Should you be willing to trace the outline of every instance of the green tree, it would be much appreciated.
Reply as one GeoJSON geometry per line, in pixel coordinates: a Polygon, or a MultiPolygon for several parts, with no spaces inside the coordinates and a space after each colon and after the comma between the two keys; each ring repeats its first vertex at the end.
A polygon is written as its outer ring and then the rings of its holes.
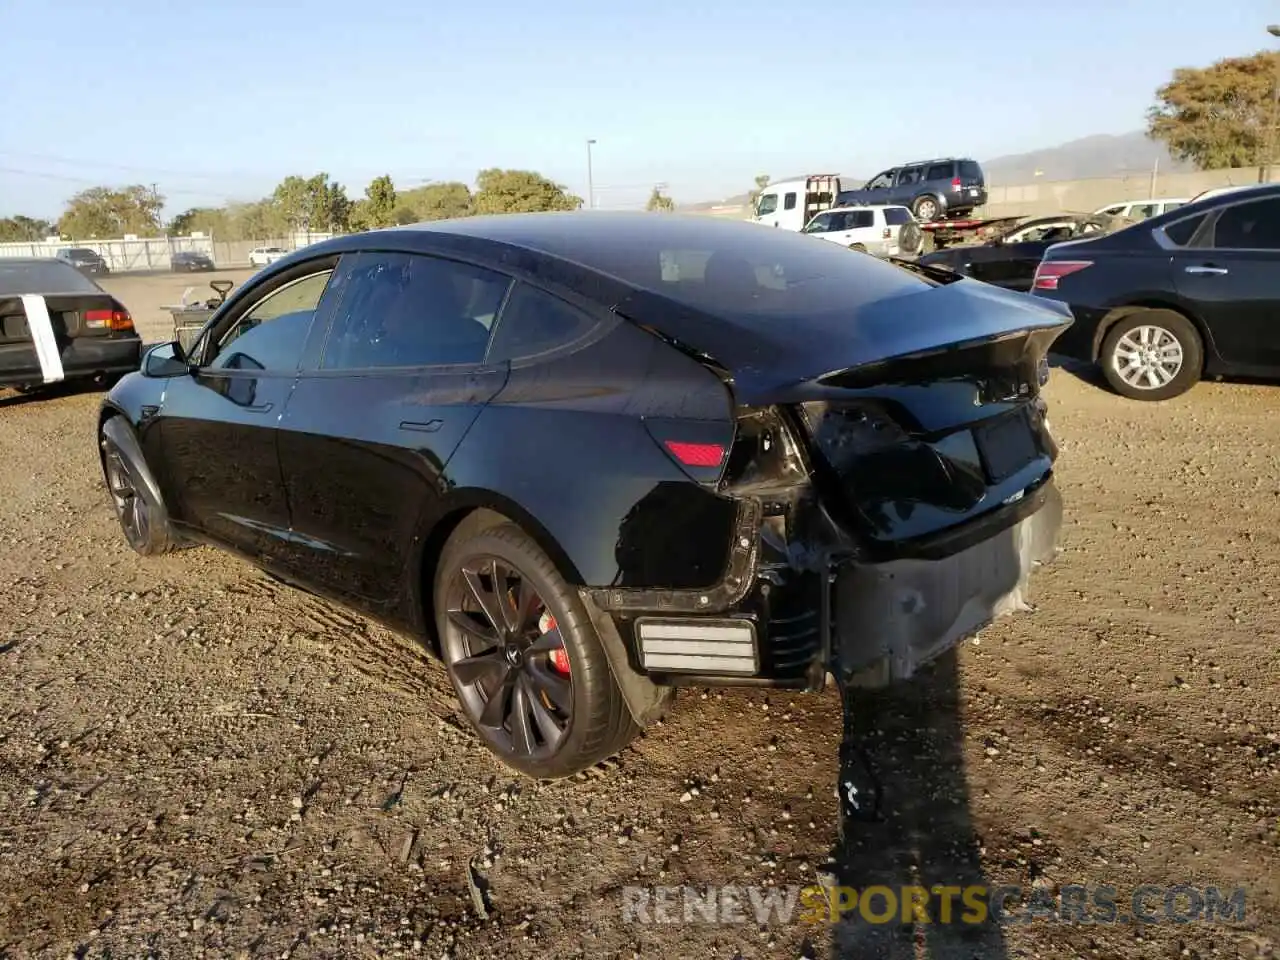
{"type": "Polygon", "coordinates": [[[133,185],[117,189],[104,186],[89,188],[72,197],[57,227],[61,234],[72,239],[110,238],[130,234],[142,236],[154,236],[162,234],[160,215],[165,198],[144,185],[133,185]]]}
{"type": "Polygon", "coordinates": [[[474,195],[472,209],[475,214],[488,214],[578,210],[584,205],[582,198],[569,194],[565,187],[550,180],[535,172],[492,168],[480,171],[477,177],[477,191],[474,195]]]}
{"type": "Polygon", "coordinates": [[[13,217],[0,219],[0,242],[17,241],[38,241],[52,235],[55,229],[54,224],[42,219],[26,217],[20,214],[13,217]]]}
{"type": "Polygon", "coordinates": [[[430,184],[400,193],[395,215],[397,223],[407,223],[464,217],[472,214],[473,196],[466,184],[459,182],[443,182],[430,184]]]}
{"type": "Polygon", "coordinates": [[[272,196],[287,224],[292,230],[323,231],[339,231],[346,228],[351,210],[351,204],[342,186],[330,180],[328,174],[322,172],[308,178],[293,176],[286,177],[275,189],[272,196]]]}
{"type": "Polygon", "coordinates": [[[171,236],[184,236],[196,232],[200,232],[222,239],[231,239],[230,218],[226,208],[191,208],[173,217],[167,228],[167,233],[171,236]]]}
{"type": "Polygon", "coordinates": [[[1274,122],[1274,92],[1280,65],[1280,53],[1261,52],[1250,57],[1226,58],[1204,68],[1178,68],[1171,80],[1156,92],[1157,103],[1148,111],[1148,136],[1164,142],[1172,154],[1180,159],[1193,161],[1199,169],[1250,166],[1266,167],[1269,129],[1274,122]]]}
{"type": "Polygon", "coordinates": [[[397,193],[390,175],[385,175],[374,179],[366,188],[365,197],[351,204],[348,225],[352,230],[370,230],[391,226],[396,223],[397,193]]]}
{"type": "Polygon", "coordinates": [[[281,238],[291,229],[290,225],[280,205],[272,197],[251,203],[233,204],[228,207],[226,212],[228,221],[228,239],[241,240],[261,240],[281,238]]]}
{"type": "Polygon", "coordinates": [[[652,191],[646,205],[646,210],[652,212],[674,212],[675,208],[675,202],[669,197],[664,195],[659,187],[655,186],[652,191]]]}
{"type": "Polygon", "coordinates": [[[754,211],[758,199],[761,193],[770,181],[770,176],[766,174],[758,175],[754,178],[755,188],[749,192],[749,197],[748,202],[750,207],[754,211]]]}

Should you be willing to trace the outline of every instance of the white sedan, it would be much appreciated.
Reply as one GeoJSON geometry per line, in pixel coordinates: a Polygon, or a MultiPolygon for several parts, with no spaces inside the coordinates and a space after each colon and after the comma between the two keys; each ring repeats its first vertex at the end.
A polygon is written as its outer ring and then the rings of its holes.
{"type": "Polygon", "coordinates": [[[250,251],[249,260],[251,265],[257,267],[265,266],[275,262],[287,256],[288,252],[282,248],[278,247],[259,247],[250,251]]]}

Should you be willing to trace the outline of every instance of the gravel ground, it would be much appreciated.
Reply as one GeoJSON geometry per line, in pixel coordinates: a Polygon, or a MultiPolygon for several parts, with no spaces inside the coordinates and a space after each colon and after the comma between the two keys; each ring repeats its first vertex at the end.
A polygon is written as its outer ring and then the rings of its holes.
{"type": "Polygon", "coordinates": [[[1280,721],[1276,591],[1280,590],[1280,389],[1210,383],[1161,406],[1127,402],[1060,370],[1049,388],[1067,511],[1063,554],[1034,580],[1035,613],[1000,622],[908,686],[861,701],[852,717],[883,777],[889,814],[884,824],[851,824],[839,841],[836,797],[843,710],[836,694],[683,691],[673,714],[615,760],[567,782],[527,782],[493,761],[460,721],[444,671],[411,645],[362,619],[269,581],[241,562],[204,547],[148,562],[131,554],[119,534],[98,474],[93,438],[96,393],[0,399],[0,665],[10,680],[0,694],[0,956],[421,957],[1269,957],[1280,939],[1280,721]],[[1111,884],[1124,893],[1141,882],[1248,888],[1244,924],[1070,925],[1046,921],[983,927],[623,922],[623,887],[632,884],[809,884],[821,870],[854,884],[1111,884]]]}

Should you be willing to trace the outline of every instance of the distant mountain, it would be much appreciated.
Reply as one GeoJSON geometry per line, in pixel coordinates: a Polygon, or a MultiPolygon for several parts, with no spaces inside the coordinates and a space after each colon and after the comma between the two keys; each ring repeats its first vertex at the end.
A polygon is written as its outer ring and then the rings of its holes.
{"type": "MultiPolygon", "coordinates": [[[[981,161],[989,185],[1014,185],[1051,180],[1069,180],[1114,176],[1150,171],[1158,160],[1160,174],[1194,171],[1194,165],[1173,159],[1162,143],[1148,139],[1142,130],[1125,134],[1090,136],[1048,148],[981,161]]],[[[746,192],[723,200],[682,205],[682,210],[696,211],[721,206],[741,206],[749,202],[746,192]]],[[[846,178],[859,184],[866,178],[846,178]]],[[[778,177],[774,180],[794,179],[778,177]]]]}
{"type": "Polygon", "coordinates": [[[1150,171],[1158,161],[1160,173],[1191,172],[1196,168],[1190,163],[1174,160],[1162,143],[1148,139],[1141,130],[1121,135],[1096,135],[1068,142],[1054,147],[981,161],[989,184],[996,185],[1017,185],[1042,180],[1070,180],[1114,176],[1150,171]]]}

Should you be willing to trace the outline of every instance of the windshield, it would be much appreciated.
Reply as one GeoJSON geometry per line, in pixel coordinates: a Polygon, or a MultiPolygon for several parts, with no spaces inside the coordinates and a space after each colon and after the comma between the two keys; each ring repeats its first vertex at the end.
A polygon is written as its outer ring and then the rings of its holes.
{"type": "Polygon", "coordinates": [[[36,261],[0,260],[0,295],[17,295],[41,293],[98,293],[102,290],[91,280],[69,265],[63,263],[47,261],[36,261]]]}

